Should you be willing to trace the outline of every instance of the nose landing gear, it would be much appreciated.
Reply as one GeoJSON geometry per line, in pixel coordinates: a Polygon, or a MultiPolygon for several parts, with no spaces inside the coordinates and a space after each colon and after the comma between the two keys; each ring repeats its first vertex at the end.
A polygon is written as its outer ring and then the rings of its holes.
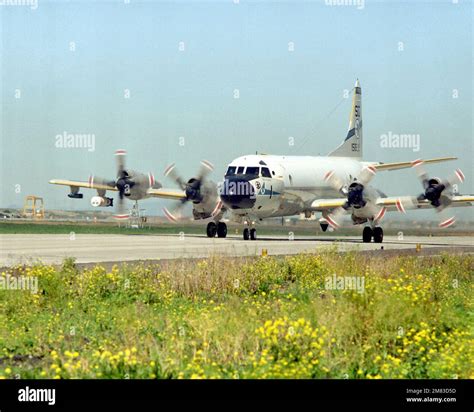
{"type": "Polygon", "coordinates": [[[246,240],[257,240],[257,233],[256,228],[252,227],[245,227],[243,231],[243,239],[246,240]]]}

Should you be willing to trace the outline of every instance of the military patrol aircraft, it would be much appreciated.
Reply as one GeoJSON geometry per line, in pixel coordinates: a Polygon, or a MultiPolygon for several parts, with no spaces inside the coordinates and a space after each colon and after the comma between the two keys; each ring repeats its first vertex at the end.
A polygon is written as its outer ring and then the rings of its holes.
{"type": "Polygon", "coordinates": [[[449,213],[450,207],[471,206],[474,201],[474,195],[457,195],[457,182],[465,181],[463,173],[458,168],[449,179],[432,178],[425,172],[424,165],[452,160],[456,157],[446,157],[390,163],[363,161],[362,156],[363,141],[362,128],[361,89],[358,79],[354,89],[348,132],[343,142],[333,151],[326,156],[300,156],[246,155],[233,160],[228,166],[223,181],[216,184],[207,177],[213,168],[209,162],[203,160],[200,172],[193,178],[186,181],[178,173],[174,164],[165,169],[165,175],[171,177],[181,189],[177,191],[166,190],[166,195],[160,196],[160,189],[150,187],[146,192],[152,196],[179,199],[178,203],[170,209],[165,208],[164,213],[172,222],[182,219],[183,204],[192,202],[194,219],[207,221],[207,237],[226,237],[228,230],[223,216],[243,224],[243,236],[245,240],[256,240],[256,223],[266,218],[290,216],[301,214],[309,217],[315,213],[321,213],[320,224],[323,232],[330,226],[336,229],[341,227],[344,215],[350,215],[353,224],[364,225],[362,241],[381,243],[383,239],[382,219],[388,210],[405,213],[407,209],[420,209],[433,208],[440,216],[439,227],[448,227],[454,224],[455,216],[449,213]],[[381,191],[369,184],[374,176],[381,171],[405,169],[412,167],[416,170],[423,186],[423,193],[417,196],[388,197],[381,191]]]}

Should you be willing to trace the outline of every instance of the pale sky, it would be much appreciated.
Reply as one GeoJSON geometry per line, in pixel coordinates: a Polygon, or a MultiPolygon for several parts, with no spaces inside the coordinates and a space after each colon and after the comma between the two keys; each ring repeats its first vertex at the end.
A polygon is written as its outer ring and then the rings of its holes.
{"type": "MultiPolygon", "coordinates": [[[[67,2],[38,0],[37,6],[0,5],[1,140],[0,207],[21,206],[27,194],[43,195],[48,209],[92,209],[88,200],[96,193],[87,190],[82,201],[67,199],[68,188],[48,185],[50,178],[86,180],[91,173],[113,179],[115,174],[114,149],[127,149],[129,167],[154,174],[165,186],[175,187],[161,174],[168,164],[175,161],[183,175],[191,177],[202,158],[215,164],[214,180],[221,179],[229,161],[243,154],[254,153],[324,155],[337,146],[346,134],[351,98],[343,100],[344,89],[350,90],[358,77],[361,81],[365,160],[390,162],[451,155],[459,157],[458,161],[428,167],[428,172],[443,177],[459,166],[467,177],[459,191],[474,194],[473,129],[473,44],[472,33],[473,7],[471,2],[434,1],[386,2],[368,0],[345,6],[328,5],[325,1],[252,2],[248,1],[148,1],[79,1],[67,2]],[[57,134],[86,133],[95,135],[95,150],[55,147],[57,134]],[[420,135],[420,149],[381,147],[381,136],[388,133],[420,135]],[[290,135],[297,145],[288,146],[290,135]],[[184,146],[179,145],[180,137],[184,137],[184,146]]],[[[417,194],[422,190],[412,170],[380,173],[372,183],[388,195],[417,194]]],[[[142,202],[149,214],[158,214],[167,202],[154,199],[142,202]]],[[[473,207],[460,211],[460,217],[473,219],[473,207]]],[[[432,210],[416,214],[422,219],[433,217],[432,210]]]]}

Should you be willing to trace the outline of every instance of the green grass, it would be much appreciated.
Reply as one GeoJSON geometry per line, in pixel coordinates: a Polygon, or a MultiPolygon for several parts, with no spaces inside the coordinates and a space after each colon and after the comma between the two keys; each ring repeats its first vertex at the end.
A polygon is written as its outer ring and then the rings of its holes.
{"type": "Polygon", "coordinates": [[[474,378],[473,256],[410,257],[390,258],[362,256],[352,253],[340,255],[332,251],[318,255],[301,255],[279,258],[238,259],[215,257],[198,261],[172,261],[150,266],[139,265],[115,267],[109,272],[99,265],[88,269],[78,269],[72,260],[66,260],[61,268],[42,266],[12,268],[10,274],[16,276],[38,276],[39,292],[0,289],[0,376],[30,378],[392,378],[474,378]],[[327,278],[333,276],[359,276],[365,281],[363,294],[351,289],[333,290],[327,288],[327,278]]]}
{"type": "Polygon", "coordinates": [[[96,224],[90,223],[86,224],[66,223],[26,223],[0,222],[0,234],[68,234],[72,232],[79,234],[178,234],[182,231],[189,233],[203,233],[204,228],[199,227],[174,225],[163,225],[140,229],[121,227],[114,223],[108,224],[96,224]]]}
{"type": "MultiPolygon", "coordinates": [[[[155,225],[139,229],[120,227],[115,223],[63,223],[53,222],[49,223],[11,222],[0,222],[0,234],[66,234],[73,232],[80,234],[138,234],[145,235],[178,234],[182,232],[189,234],[197,234],[204,235],[206,232],[206,223],[198,224],[166,224],[155,225]]],[[[289,232],[296,234],[308,235],[312,234],[323,235],[319,227],[314,224],[299,228],[281,226],[259,226],[258,231],[259,235],[279,235],[288,236],[289,232]]],[[[243,225],[229,225],[229,234],[241,234],[243,225]]],[[[338,235],[356,234],[359,235],[360,230],[346,230],[338,232],[338,235]]],[[[335,234],[327,232],[330,236],[335,234]]]]}
{"type": "MultiPolygon", "coordinates": [[[[72,232],[79,234],[106,234],[151,235],[178,234],[180,233],[205,235],[206,231],[206,223],[198,224],[165,224],[155,225],[139,229],[120,227],[114,223],[63,223],[53,222],[49,223],[9,222],[0,222],[0,234],[68,234],[72,232]]],[[[259,236],[277,235],[288,236],[289,232],[293,232],[296,235],[325,235],[320,231],[319,224],[317,227],[313,222],[312,226],[300,227],[296,228],[283,226],[258,226],[258,232],[259,236]]],[[[242,231],[242,225],[229,225],[228,233],[232,235],[236,234],[240,235],[242,231]]],[[[355,235],[360,236],[360,230],[346,230],[338,231],[338,236],[355,235]]],[[[327,231],[326,235],[333,235],[335,234],[327,231]]]]}
{"type": "MultiPolygon", "coordinates": [[[[79,234],[110,234],[149,235],[178,234],[182,232],[189,234],[205,235],[207,223],[198,222],[186,224],[156,224],[140,229],[120,227],[114,222],[87,223],[67,222],[54,222],[0,221],[0,234],[68,234],[72,232],[79,234]]],[[[342,237],[348,236],[361,238],[362,226],[349,227],[340,229],[335,232],[322,232],[317,222],[302,222],[297,225],[257,225],[258,236],[288,236],[290,232],[297,236],[331,237],[335,236],[342,237]]],[[[472,229],[460,227],[447,230],[437,229],[422,229],[404,228],[402,231],[405,236],[428,236],[468,236],[472,235],[472,229]]],[[[228,235],[240,235],[244,226],[235,224],[228,224],[228,235]]],[[[398,236],[401,229],[394,227],[384,229],[386,236],[398,236]]]]}

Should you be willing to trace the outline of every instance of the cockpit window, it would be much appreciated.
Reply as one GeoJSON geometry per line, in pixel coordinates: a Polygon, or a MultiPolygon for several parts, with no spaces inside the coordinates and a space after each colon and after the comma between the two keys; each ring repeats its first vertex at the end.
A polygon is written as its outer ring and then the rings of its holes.
{"type": "Polygon", "coordinates": [[[246,172],[247,175],[253,175],[258,176],[259,174],[259,167],[247,167],[246,172]]]}
{"type": "Polygon", "coordinates": [[[226,176],[230,176],[235,175],[236,171],[236,167],[234,166],[229,166],[227,172],[226,171],[226,176]]]}
{"type": "Polygon", "coordinates": [[[237,173],[238,174],[244,174],[244,171],[245,167],[241,166],[239,168],[238,166],[237,173]]]}
{"type": "Polygon", "coordinates": [[[266,167],[262,167],[261,173],[263,178],[264,177],[271,178],[271,174],[268,168],[266,167]]]}

